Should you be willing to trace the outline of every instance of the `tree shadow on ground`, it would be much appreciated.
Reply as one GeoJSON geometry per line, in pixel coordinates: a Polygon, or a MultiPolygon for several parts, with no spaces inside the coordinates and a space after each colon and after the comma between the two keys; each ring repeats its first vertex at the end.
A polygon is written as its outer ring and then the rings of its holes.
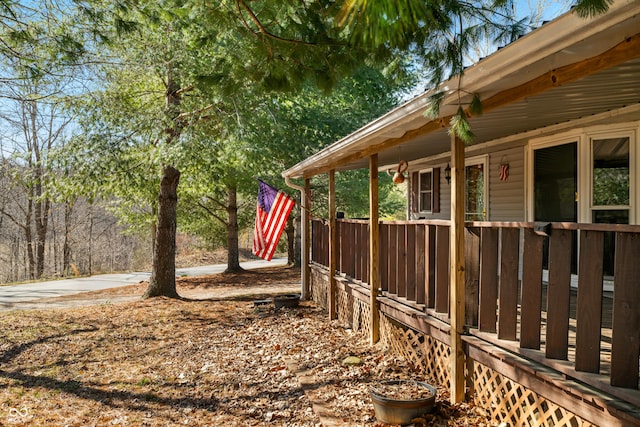
{"type": "Polygon", "coordinates": [[[218,404],[218,399],[214,397],[206,398],[196,398],[188,396],[177,398],[164,397],[150,392],[139,393],[120,390],[105,390],[85,385],[82,381],[72,380],[59,380],[51,377],[32,375],[17,371],[0,370],[0,377],[20,382],[23,387],[31,388],[38,387],[72,394],[82,399],[89,399],[113,407],[139,411],[148,411],[152,409],[146,402],[164,405],[172,407],[195,407],[214,411],[218,404]]]}
{"type": "Polygon", "coordinates": [[[8,363],[20,354],[32,347],[39,344],[43,344],[48,341],[69,336],[72,335],[89,332],[94,332],[98,330],[98,328],[94,326],[89,328],[77,329],[70,331],[66,331],[62,333],[39,338],[38,339],[16,345],[11,347],[2,353],[0,357],[0,363],[8,363]]]}

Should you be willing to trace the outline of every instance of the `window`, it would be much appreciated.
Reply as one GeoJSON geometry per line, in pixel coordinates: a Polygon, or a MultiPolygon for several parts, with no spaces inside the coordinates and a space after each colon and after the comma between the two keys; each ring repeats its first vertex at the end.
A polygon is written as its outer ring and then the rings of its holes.
{"type": "Polygon", "coordinates": [[[465,169],[465,221],[483,221],[487,219],[486,194],[486,177],[485,170],[486,156],[468,160],[465,169]]]}
{"type": "Polygon", "coordinates": [[[594,209],[603,208],[607,209],[612,206],[628,208],[630,203],[629,190],[629,137],[623,137],[621,138],[597,139],[592,140],[593,175],[592,188],[592,206],[594,209]]]}
{"type": "Polygon", "coordinates": [[[428,170],[430,171],[420,172],[419,177],[419,212],[433,212],[433,170],[428,170]]]}
{"type": "Polygon", "coordinates": [[[413,172],[412,176],[411,199],[412,212],[418,214],[440,213],[439,187],[440,175],[440,168],[424,169],[418,172],[413,172]]]}
{"type": "MultiPolygon", "coordinates": [[[[630,214],[630,137],[625,137],[614,138],[592,139],[591,149],[592,161],[592,193],[591,203],[592,223],[629,224],[630,214]]],[[[604,266],[604,274],[611,277],[614,273],[615,234],[608,231],[605,235],[604,266]]]]}

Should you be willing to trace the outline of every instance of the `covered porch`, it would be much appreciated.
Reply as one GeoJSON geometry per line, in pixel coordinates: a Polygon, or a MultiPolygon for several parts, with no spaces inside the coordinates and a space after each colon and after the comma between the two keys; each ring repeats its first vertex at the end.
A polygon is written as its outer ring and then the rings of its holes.
{"type": "Polygon", "coordinates": [[[423,369],[424,377],[450,387],[451,401],[471,400],[490,410],[495,419],[514,425],[640,425],[640,291],[640,144],[640,4],[632,1],[616,1],[607,14],[586,21],[569,12],[468,68],[462,82],[456,78],[442,85],[447,94],[438,118],[430,119],[422,115],[432,91],[416,98],[282,173],[287,180],[303,178],[303,292],[326,307],[330,316],[366,333],[373,344],[381,339],[423,369]],[[575,210],[570,220],[541,216],[541,205],[559,206],[537,184],[542,178],[537,165],[548,147],[569,147],[573,147],[571,174],[555,178],[556,183],[573,182],[564,190],[566,206],[575,210]],[[335,173],[354,168],[370,169],[370,214],[367,220],[338,219],[335,198],[335,173]],[[378,173],[396,167],[399,155],[410,164],[407,189],[407,221],[381,221],[378,217],[378,173]],[[471,146],[448,134],[448,123],[457,106],[462,83],[465,94],[480,94],[485,112],[469,119],[476,138],[471,146]],[[329,216],[325,219],[311,219],[311,179],[318,174],[329,174],[329,216]],[[599,203],[596,196],[597,168],[614,168],[627,196],[599,203]],[[481,190],[483,199],[469,209],[469,157],[485,156],[481,190]],[[511,180],[503,179],[502,162],[505,155],[511,159],[511,180]],[[600,219],[614,217],[614,225],[600,219]]]}

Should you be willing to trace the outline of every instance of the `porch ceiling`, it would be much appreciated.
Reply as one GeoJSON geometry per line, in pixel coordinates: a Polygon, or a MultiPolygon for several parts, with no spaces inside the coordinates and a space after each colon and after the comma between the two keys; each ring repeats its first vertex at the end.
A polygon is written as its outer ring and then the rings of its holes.
{"type": "MultiPolygon", "coordinates": [[[[637,41],[640,24],[640,2],[621,0],[615,3],[607,14],[588,22],[570,13],[566,14],[491,55],[466,71],[463,80],[465,89],[479,94],[482,100],[513,89],[553,71],[598,55],[627,40],[635,40],[625,54],[627,61],[595,73],[584,72],[586,77],[548,89],[534,95],[519,98],[514,102],[506,102],[481,115],[469,119],[475,136],[475,145],[521,134],[523,138],[531,137],[531,131],[540,136],[557,128],[556,124],[589,117],[599,120],[597,115],[627,107],[628,113],[613,113],[604,119],[608,123],[640,118],[640,45],[637,41]]],[[[294,178],[309,177],[330,169],[341,170],[368,168],[368,156],[377,152],[381,169],[397,163],[399,159],[410,161],[449,152],[451,142],[447,129],[442,122],[431,121],[423,115],[430,93],[425,93],[385,115],[284,172],[283,176],[294,178]]],[[[451,91],[441,108],[441,119],[450,116],[457,108],[457,96],[451,91]]],[[[457,80],[445,82],[441,89],[457,88],[457,80]]]]}
{"type": "MultiPolygon", "coordinates": [[[[541,136],[554,131],[550,126],[596,115],[605,112],[636,105],[638,109],[630,109],[629,113],[603,118],[601,122],[612,123],[640,119],[640,58],[639,58],[568,85],[557,87],[541,94],[530,97],[470,119],[472,130],[476,136],[473,144],[479,144],[511,136],[515,140],[520,133],[525,139],[528,132],[536,130],[536,136],[541,136]]],[[[410,161],[450,151],[450,139],[447,129],[442,129],[412,139],[397,147],[379,153],[380,168],[397,163],[400,158],[410,161]]],[[[368,158],[353,161],[339,169],[368,168],[368,158]]],[[[598,124],[597,116],[591,124],[598,124]]]]}

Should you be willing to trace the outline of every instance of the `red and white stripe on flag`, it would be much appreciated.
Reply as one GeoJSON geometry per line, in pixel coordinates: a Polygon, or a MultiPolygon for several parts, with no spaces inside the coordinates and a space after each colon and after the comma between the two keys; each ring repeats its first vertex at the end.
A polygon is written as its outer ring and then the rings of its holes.
{"type": "Polygon", "coordinates": [[[269,261],[272,259],[278,243],[287,221],[289,215],[295,204],[295,201],[284,193],[275,189],[264,182],[260,181],[260,191],[258,199],[255,225],[253,247],[253,253],[262,258],[269,261]]]}

